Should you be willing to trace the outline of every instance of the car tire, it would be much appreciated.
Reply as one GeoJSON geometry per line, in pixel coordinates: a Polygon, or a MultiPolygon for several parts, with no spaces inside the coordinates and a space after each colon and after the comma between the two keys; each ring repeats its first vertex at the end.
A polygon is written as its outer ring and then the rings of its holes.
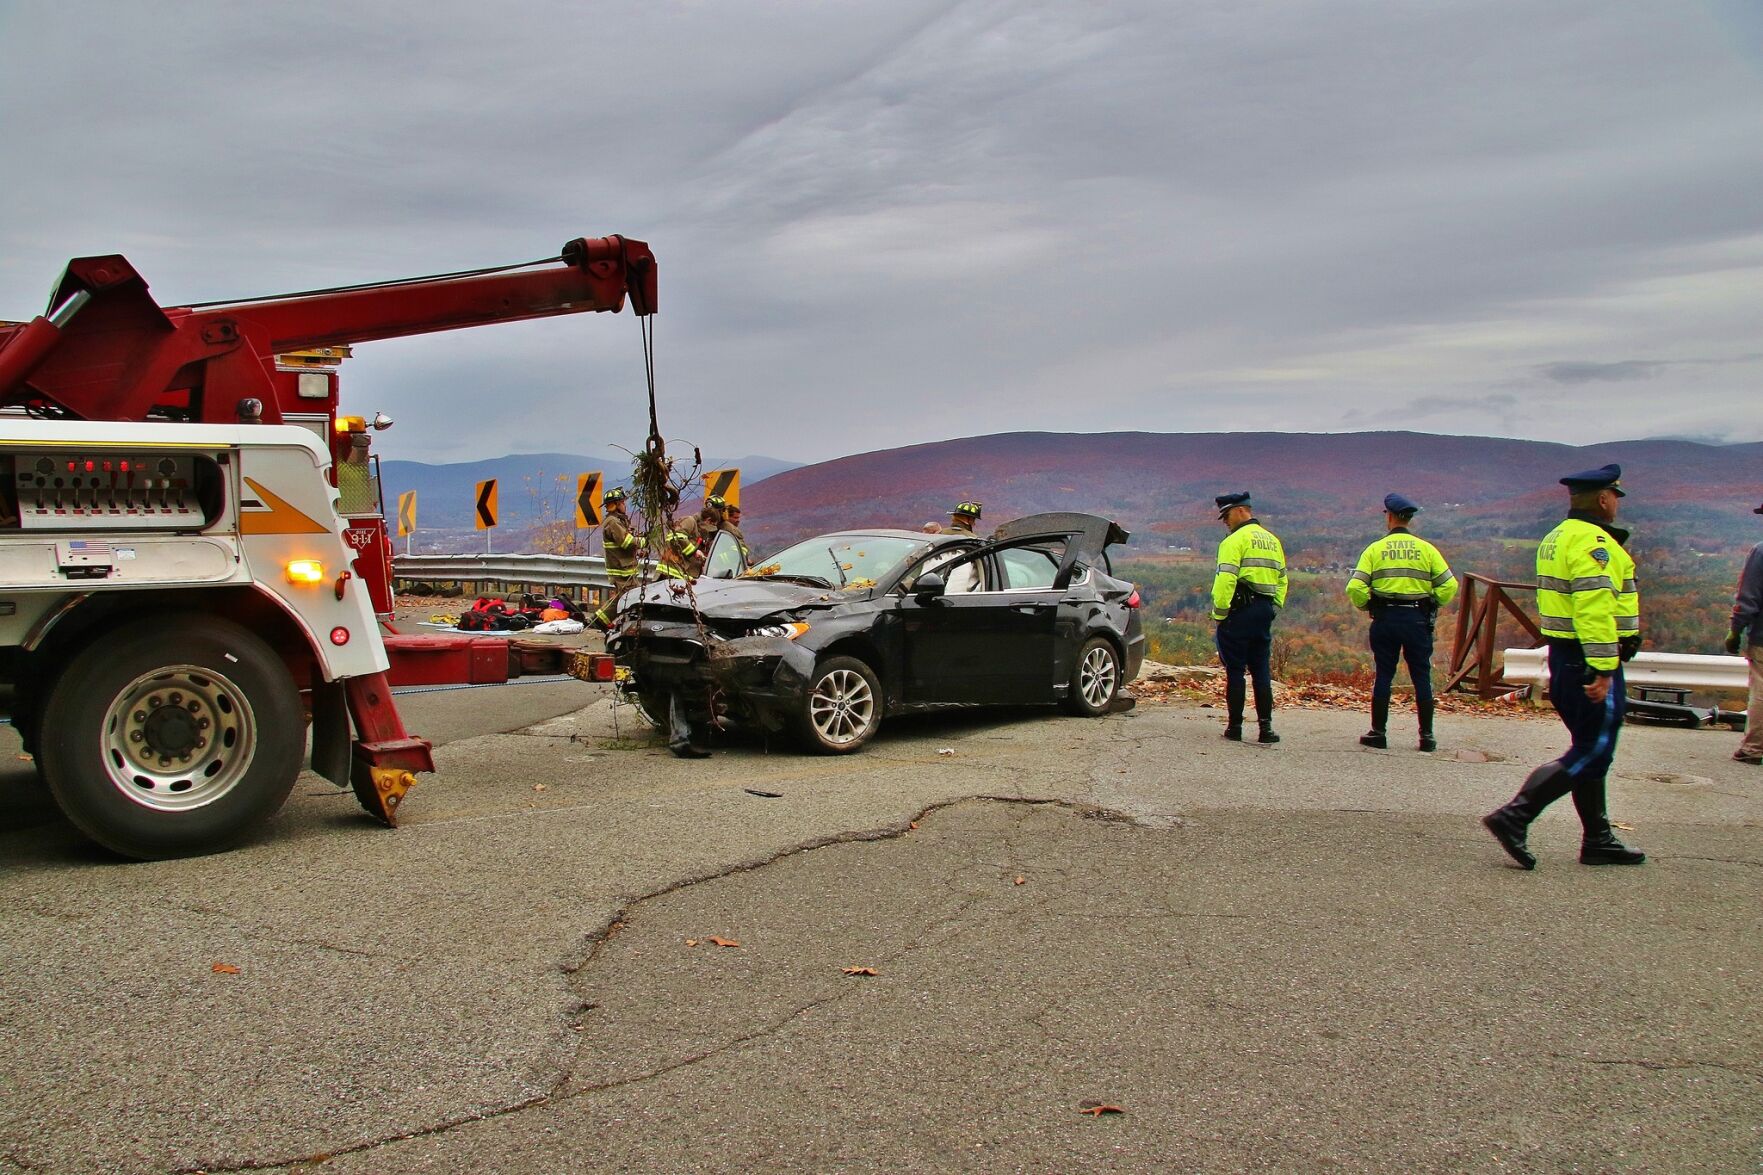
{"type": "Polygon", "coordinates": [[[883,699],[880,684],[873,670],[863,661],[846,655],[827,658],[817,665],[804,692],[796,722],[798,737],[807,749],[820,754],[848,754],[856,751],[871,739],[881,724],[883,699]]]}
{"type": "Polygon", "coordinates": [[[1066,701],[1067,708],[1074,714],[1087,717],[1100,716],[1109,712],[1120,690],[1122,673],[1119,655],[1113,643],[1104,637],[1093,637],[1081,647],[1074,663],[1066,701]]]}
{"type": "Polygon", "coordinates": [[[281,657],[257,636],[229,620],[179,613],[143,618],[105,634],[73,656],[44,703],[39,760],[54,798],[68,819],[93,840],[126,858],[159,859],[209,853],[230,847],[265,823],[284,803],[303,765],[306,727],[297,688],[281,657]]]}

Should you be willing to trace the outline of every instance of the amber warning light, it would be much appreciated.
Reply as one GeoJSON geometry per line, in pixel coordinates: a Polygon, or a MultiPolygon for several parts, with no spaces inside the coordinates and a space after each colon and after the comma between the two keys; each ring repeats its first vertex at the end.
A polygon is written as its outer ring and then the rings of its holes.
{"type": "Polygon", "coordinates": [[[285,569],[288,582],[297,585],[308,585],[323,582],[325,578],[323,563],[314,559],[296,559],[288,562],[285,569]]]}

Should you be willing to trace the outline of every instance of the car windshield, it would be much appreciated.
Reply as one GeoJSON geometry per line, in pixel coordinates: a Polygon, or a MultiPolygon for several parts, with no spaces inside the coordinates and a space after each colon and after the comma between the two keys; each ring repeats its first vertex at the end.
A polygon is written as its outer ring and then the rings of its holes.
{"type": "Polygon", "coordinates": [[[834,534],[806,540],[761,561],[744,575],[751,578],[802,578],[822,583],[830,587],[857,590],[873,587],[877,580],[886,576],[922,547],[922,542],[907,538],[867,535],[834,534]]]}

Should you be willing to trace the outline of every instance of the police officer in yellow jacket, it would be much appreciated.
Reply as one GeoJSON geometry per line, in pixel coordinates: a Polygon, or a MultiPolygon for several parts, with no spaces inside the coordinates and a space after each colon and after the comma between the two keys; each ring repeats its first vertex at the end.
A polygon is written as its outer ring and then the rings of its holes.
{"type": "Polygon", "coordinates": [[[1614,834],[1606,810],[1606,783],[1627,703],[1622,665],[1640,646],[1638,590],[1633,559],[1624,548],[1630,532],[1614,525],[1621,496],[1620,466],[1613,464],[1560,479],[1570,489],[1570,515],[1543,539],[1536,554],[1540,628],[1549,645],[1550,699],[1571,735],[1567,753],[1533,771],[1514,798],[1482,821],[1511,858],[1526,870],[1535,868],[1536,859],[1527,845],[1527,827],[1549,804],[1571,792],[1582,826],[1582,865],[1639,865],[1646,855],[1624,845],[1614,834]]]}
{"type": "Polygon", "coordinates": [[[1212,593],[1212,618],[1216,623],[1216,645],[1225,671],[1228,715],[1224,738],[1241,742],[1245,700],[1244,672],[1252,677],[1260,743],[1277,743],[1279,739],[1272,726],[1273,705],[1270,666],[1271,628],[1278,609],[1285,605],[1287,589],[1286,561],[1281,541],[1254,518],[1248,491],[1215,497],[1220,520],[1230,532],[1220,544],[1212,593]]]}
{"type": "Polygon", "coordinates": [[[1391,492],[1383,500],[1387,535],[1366,547],[1346,585],[1346,595],[1354,607],[1371,614],[1369,640],[1375,667],[1371,730],[1359,740],[1362,745],[1379,749],[1387,748],[1387,725],[1395,674],[1399,660],[1405,660],[1414,688],[1419,721],[1419,750],[1429,752],[1436,749],[1431,664],[1434,624],[1438,610],[1455,598],[1458,588],[1456,578],[1435,546],[1413,534],[1409,525],[1420,507],[1402,495],[1391,492]]]}
{"type": "Polygon", "coordinates": [[[618,600],[637,582],[640,571],[643,537],[632,530],[626,510],[627,491],[622,487],[613,487],[606,491],[602,499],[605,515],[602,524],[602,544],[607,574],[613,588],[605,601],[590,618],[594,626],[604,631],[608,628],[618,600]]]}

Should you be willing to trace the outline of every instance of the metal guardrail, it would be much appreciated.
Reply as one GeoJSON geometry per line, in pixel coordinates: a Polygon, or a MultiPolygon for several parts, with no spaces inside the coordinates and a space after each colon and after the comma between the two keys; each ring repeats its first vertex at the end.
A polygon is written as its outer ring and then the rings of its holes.
{"type": "MultiPolygon", "coordinates": [[[[1624,674],[1630,693],[1645,688],[1688,690],[1740,694],[1748,693],[1749,663],[1744,657],[1646,652],[1641,652],[1624,665],[1624,674]]],[[[1532,692],[1539,695],[1549,679],[1547,648],[1527,649],[1508,648],[1504,652],[1503,680],[1539,686],[1532,692]]]]}
{"type": "Polygon", "coordinates": [[[394,578],[435,582],[480,582],[529,584],[606,590],[611,586],[603,557],[535,554],[409,554],[393,556],[394,578]]]}

